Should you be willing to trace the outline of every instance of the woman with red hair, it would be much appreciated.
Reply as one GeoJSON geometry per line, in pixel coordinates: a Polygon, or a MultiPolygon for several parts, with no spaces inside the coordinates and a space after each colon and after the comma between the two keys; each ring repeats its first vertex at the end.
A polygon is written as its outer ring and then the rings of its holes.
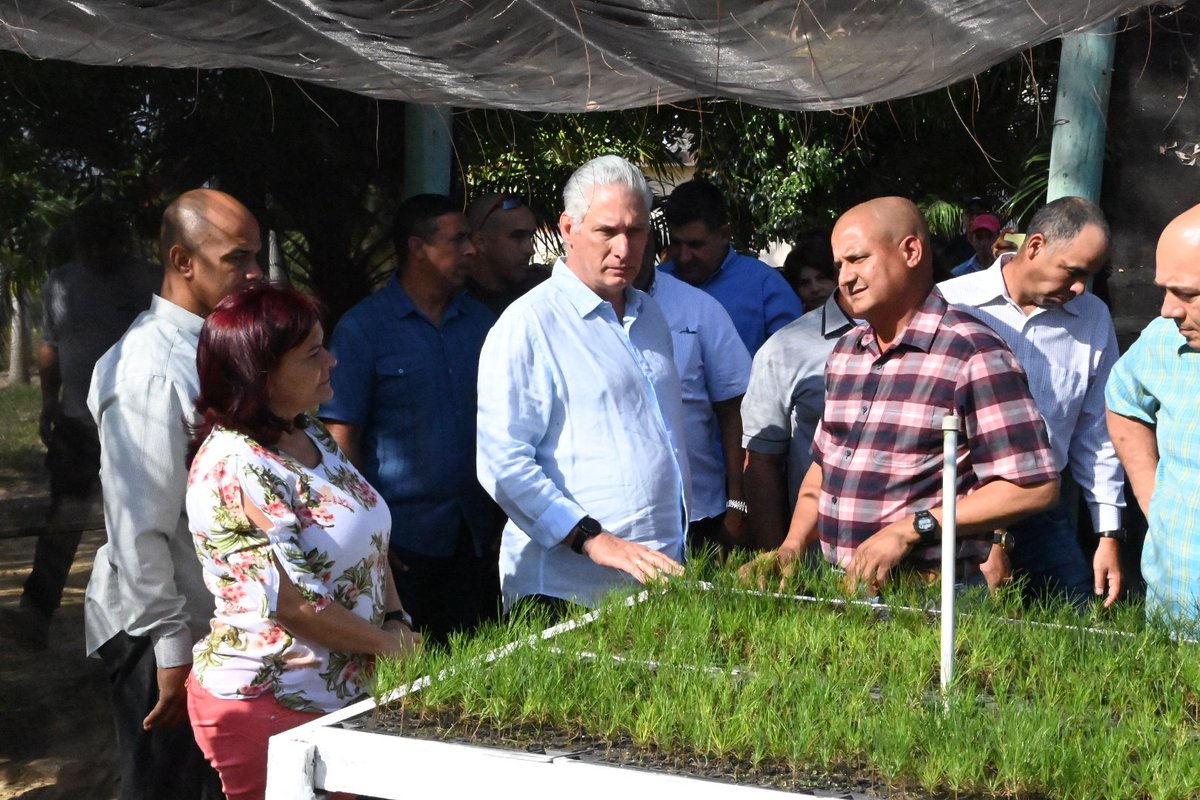
{"type": "Polygon", "coordinates": [[[332,396],[329,377],[335,361],[324,345],[318,309],[313,299],[293,290],[258,283],[231,294],[206,318],[196,355],[201,387],[196,409],[202,421],[195,433],[186,505],[205,580],[216,601],[210,633],[196,645],[188,695],[189,717],[200,748],[219,773],[229,800],[260,798],[265,794],[267,738],[365,697],[375,655],[401,656],[420,644],[393,586],[387,556],[391,520],[388,508],[309,411],[332,396]]]}

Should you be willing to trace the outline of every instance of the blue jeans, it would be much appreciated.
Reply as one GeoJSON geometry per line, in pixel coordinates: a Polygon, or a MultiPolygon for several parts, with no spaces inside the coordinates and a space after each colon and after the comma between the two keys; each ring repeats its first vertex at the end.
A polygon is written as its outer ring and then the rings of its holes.
{"type": "Polygon", "coordinates": [[[1008,528],[1013,540],[1013,548],[1010,557],[1015,578],[1025,577],[1027,599],[1042,599],[1052,596],[1064,596],[1075,605],[1085,605],[1093,595],[1093,570],[1080,549],[1067,504],[1073,499],[1073,493],[1067,492],[1060,497],[1057,505],[1047,511],[1033,515],[1008,528]]]}

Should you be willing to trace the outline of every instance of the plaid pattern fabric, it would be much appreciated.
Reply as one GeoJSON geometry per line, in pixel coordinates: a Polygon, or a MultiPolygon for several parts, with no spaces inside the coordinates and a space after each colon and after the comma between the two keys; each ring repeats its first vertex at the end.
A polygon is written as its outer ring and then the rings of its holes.
{"type": "Polygon", "coordinates": [[[1111,412],[1155,426],[1159,456],[1149,514],[1149,529],[1142,553],[1141,568],[1147,584],[1146,611],[1181,619],[1200,619],[1200,506],[1196,495],[1200,474],[1200,353],[1189,348],[1172,320],[1160,318],[1152,321],[1113,368],[1106,389],[1106,402],[1111,412]]]}
{"type": "MultiPolygon", "coordinates": [[[[1044,425],[1031,396],[1024,373],[1006,344],[990,329],[967,314],[950,307],[935,288],[890,350],[882,354],[871,327],[855,328],[838,342],[826,366],[826,405],[812,448],[823,475],[818,527],[825,559],[844,567],[860,544],[887,524],[920,511],[941,506],[943,433],[942,418],[951,411],[959,415],[958,490],[960,498],[995,478],[1026,486],[1058,478],[1044,425]]],[[[959,542],[958,561],[976,565],[988,556],[991,535],[959,542]]],[[[909,557],[910,566],[923,569],[939,562],[939,546],[916,549],[909,557]]]]}

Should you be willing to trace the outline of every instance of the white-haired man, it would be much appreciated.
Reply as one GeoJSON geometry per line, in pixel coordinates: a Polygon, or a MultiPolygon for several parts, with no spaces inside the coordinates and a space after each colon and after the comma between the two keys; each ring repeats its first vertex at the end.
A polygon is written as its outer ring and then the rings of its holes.
{"type": "Polygon", "coordinates": [[[606,155],[581,166],[564,187],[564,207],[558,224],[567,251],[546,281],[515,302],[486,337],[479,368],[478,466],[480,481],[509,516],[501,547],[500,574],[506,610],[522,599],[560,613],[571,603],[593,607],[607,592],[623,584],[681,570],[689,479],[683,433],[680,382],[674,365],[671,334],[659,307],[631,285],[640,267],[649,229],[650,191],[640,171],[622,158],[606,155]]]}

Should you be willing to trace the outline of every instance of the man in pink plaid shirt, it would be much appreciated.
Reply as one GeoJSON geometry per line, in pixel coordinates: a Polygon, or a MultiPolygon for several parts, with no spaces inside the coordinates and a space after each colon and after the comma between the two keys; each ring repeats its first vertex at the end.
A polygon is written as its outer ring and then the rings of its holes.
{"type": "MultiPolygon", "coordinates": [[[[1059,482],[1043,421],[1031,397],[1024,373],[1004,341],[986,326],[948,304],[934,287],[928,231],[916,205],[900,197],[883,197],[855,206],[840,217],[831,239],[839,271],[839,288],[853,316],[869,323],[854,328],[838,342],[826,365],[826,404],[813,444],[814,463],[803,480],[787,537],[778,550],[761,556],[746,569],[748,575],[776,569],[790,574],[796,560],[819,540],[825,560],[846,570],[848,585],[878,590],[897,566],[935,574],[939,565],[942,510],[942,418],[950,412],[959,416],[957,506],[959,575],[968,580],[979,577],[979,567],[993,547],[1007,546],[996,530],[1055,503],[1059,482]]],[[[1001,576],[987,575],[993,586],[1001,576]]]]}

